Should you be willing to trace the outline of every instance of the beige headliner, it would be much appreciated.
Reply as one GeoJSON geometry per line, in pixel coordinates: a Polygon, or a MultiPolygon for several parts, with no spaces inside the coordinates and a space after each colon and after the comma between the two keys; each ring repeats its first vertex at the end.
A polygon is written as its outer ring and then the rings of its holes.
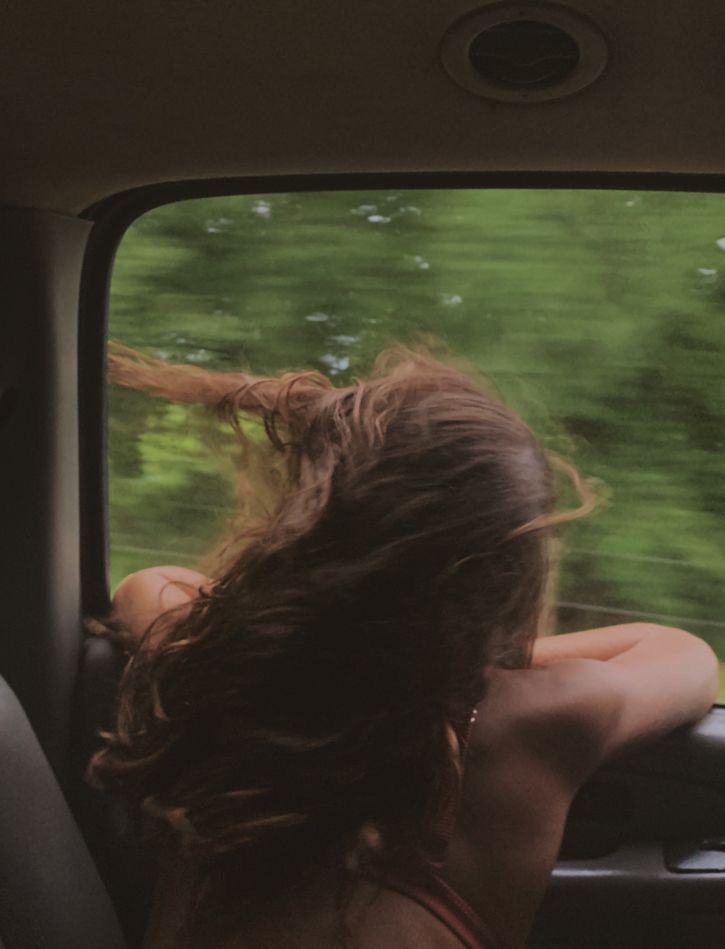
{"type": "Polygon", "coordinates": [[[439,45],[447,27],[464,14],[485,5],[462,0],[123,0],[93,3],[89,0],[5,0],[0,12],[0,202],[76,212],[110,194],[149,183],[190,178],[388,170],[575,170],[725,172],[725,4],[720,0],[575,0],[567,6],[587,13],[607,36],[611,52],[609,68],[594,86],[572,97],[536,106],[494,104],[458,88],[440,66],[439,45]]]}

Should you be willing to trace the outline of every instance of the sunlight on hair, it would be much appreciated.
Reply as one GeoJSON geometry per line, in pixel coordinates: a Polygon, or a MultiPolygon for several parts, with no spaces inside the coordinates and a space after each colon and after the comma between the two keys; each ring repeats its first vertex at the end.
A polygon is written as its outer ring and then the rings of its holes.
{"type": "Polygon", "coordinates": [[[601,506],[602,499],[595,489],[595,479],[583,478],[575,466],[552,451],[547,451],[546,456],[552,469],[556,472],[563,474],[567,477],[581,503],[578,507],[571,509],[556,510],[542,514],[516,529],[511,533],[511,537],[520,536],[535,530],[556,526],[586,517],[601,506]]]}

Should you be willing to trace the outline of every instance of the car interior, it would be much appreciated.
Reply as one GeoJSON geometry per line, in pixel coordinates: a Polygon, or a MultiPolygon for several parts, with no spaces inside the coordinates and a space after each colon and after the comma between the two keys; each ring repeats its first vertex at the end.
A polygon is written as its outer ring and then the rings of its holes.
{"type": "MultiPolygon", "coordinates": [[[[545,225],[568,211],[573,249],[591,240],[584,215],[645,203],[658,222],[676,206],[672,229],[611,239],[609,321],[620,280],[634,287],[642,275],[626,269],[638,246],[668,253],[665,272],[680,253],[688,259],[688,298],[699,323],[697,344],[684,316],[668,323],[667,355],[640,377],[668,413],[652,411],[629,447],[646,468],[659,431],[663,456],[676,453],[665,437],[675,413],[689,462],[677,448],[680,475],[699,518],[690,527],[668,510],[668,494],[648,520],[683,542],[675,551],[652,526],[648,548],[654,593],[639,615],[628,593],[633,567],[594,584],[584,550],[562,592],[562,614],[571,629],[586,615],[685,619],[718,650],[723,560],[721,534],[725,340],[718,336],[725,296],[718,255],[725,251],[725,125],[725,7],[711,0],[692,5],[594,0],[477,3],[468,0],[266,3],[175,0],[107,5],[9,0],[0,14],[4,49],[0,102],[0,486],[3,614],[0,657],[0,949],[140,947],[151,903],[157,864],[122,807],[84,782],[84,769],[112,718],[115,692],[128,655],[114,641],[91,633],[86,618],[107,616],[113,586],[124,572],[184,551],[178,524],[148,550],[136,470],[120,465],[135,422],[105,385],[108,336],[180,358],[226,365],[250,352],[274,369],[290,363],[289,327],[264,310],[264,294],[278,293],[284,273],[254,283],[256,263],[229,279],[262,303],[222,332],[223,306],[206,285],[190,318],[182,291],[159,290],[141,313],[129,286],[150,287],[155,246],[181,247],[184,223],[173,208],[199,207],[198,229],[211,242],[239,215],[247,229],[237,246],[253,263],[259,227],[277,219],[289,260],[301,245],[333,271],[338,238],[351,261],[358,251],[344,228],[397,226],[403,261],[424,280],[435,271],[416,244],[434,201],[455,208],[437,227],[465,226],[467,212],[542,229],[524,264],[537,256],[560,300],[573,294],[545,225]],[[315,207],[324,208],[334,224],[304,231],[315,207]],[[698,226],[708,238],[708,254],[687,242],[698,226]],[[681,359],[697,381],[683,381],[668,361],[681,359]],[[249,348],[228,349],[242,321],[249,348]],[[691,465],[712,475],[701,493],[691,465]],[[676,599],[674,577],[687,588],[687,600],[676,599]],[[692,401],[703,388],[711,402],[692,401]]],[[[725,945],[725,706],[716,705],[704,721],[619,756],[582,788],[572,807],[560,859],[530,939],[531,949],[708,949],[725,945]]],[[[583,373],[594,379],[600,362],[625,363],[640,319],[642,353],[660,352],[660,331],[643,302],[621,316],[616,355],[594,322],[542,323],[537,331],[558,376],[577,376],[577,341],[596,346],[583,373]]],[[[312,289],[295,313],[307,328],[299,346],[314,346],[333,307],[331,292],[312,289]]],[[[345,375],[360,330],[342,322],[316,364],[345,375]]],[[[468,303],[453,278],[440,285],[425,330],[468,303]]],[[[190,286],[215,273],[215,250],[201,261],[185,250],[174,264],[190,286]]],[[[571,414],[569,427],[584,456],[600,435],[571,414]]],[[[384,267],[374,244],[354,278],[368,280],[384,267]]],[[[506,382],[507,338],[501,337],[491,375],[506,382]]],[[[374,299],[380,310],[397,294],[394,275],[374,299]]],[[[672,316],[676,292],[666,284],[656,305],[672,316]]],[[[627,540],[636,551],[643,525],[628,515],[627,540]]],[[[488,291],[504,301],[514,290],[491,277],[488,291]]],[[[607,395],[598,396],[615,420],[627,407],[607,395]]],[[[634,486],[643,494],[666,477],[656,472],[634,486]]],[[[468,348],[469,336],[451,322],[452,344],[468,348]]],[[[461,245],[435,251],[439,257],[461,262],[461,245]]],[[[158,433],[165,420],[145,413],[143,424],[158,433]]],[[[600,522],[576,544],[591,549],[600,522]]],[[[187,477],[183,507],[200,482],[187,477]]],[[[143,462],[161,445],[145,439],[143,462]]],[[[629,489],[617,486],[611,510],[629,489]]],[[[201,530],[194,555],[210,538],[201,530]]]]}

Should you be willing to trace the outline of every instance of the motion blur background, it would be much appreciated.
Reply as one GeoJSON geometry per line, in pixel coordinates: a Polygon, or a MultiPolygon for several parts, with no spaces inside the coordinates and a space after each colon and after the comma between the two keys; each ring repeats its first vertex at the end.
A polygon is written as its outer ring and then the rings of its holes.
{"type": "MultiPolygon", "coordinates": [[[[705,637],[725,659],[724,523],[725,517],[725,196],[651,191],[521,190],[410,190],[277,194],[196,199],[162,206],[134,222],[116,255],[111,297],[109,338],[169,360],[262,374],[293,368],[319,368],[342,386],[368,371],[376,354],[392,341],[410,342],[430,333],[480,369],[504,398],[527,419],[546,445],[566,455],[587,475],[597,478],[606,501],[599,514],[565,528],[559,629],[583,628],[640,618],[682,626],[705,637]]],[[[114,586],[127,572],[158,563],[198,564],[228,525],[233,508],[235,452],[201,408],[180,406],[115,387],[109,401],[111,573],[114,586]]]]}

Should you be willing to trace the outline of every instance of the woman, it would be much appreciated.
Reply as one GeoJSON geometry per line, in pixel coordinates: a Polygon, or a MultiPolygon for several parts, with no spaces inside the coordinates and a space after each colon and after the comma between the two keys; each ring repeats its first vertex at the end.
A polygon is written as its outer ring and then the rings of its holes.
{"type": "Polygon", "coordinates": [[[717,693],[717,660],[707,644],[681,630],[638,624],[540,639],[546,628],[554,525],[592,509],[592,497],[573,469],[545,455],[525,423],[465,373],[402,348],[382,354],[371,377],[339,390],[316,372],[263,379],[177,367],[117,348],[111,359],[112,379],[176,401],[206,403],[232,422],[244,440],[250,415],[262,417],[268,437],[268,464],[278,479],[278,499],[227,552],[225,564],[211,579],[173,566],[142,571],[124,580],[115,596],[116,619],[139,645],[122,681],[117,724],[89,769],[96,784],[121,791],[167,829],[162,872],[146,947],[316,947],[523,947],[556,858],[569,805],[578,788],[611,754],[639,739],[654,736],[706,714],[717,693]],[[554,466],[570,473],[583,505],[575,512],[555,512],[554,466]]]}

